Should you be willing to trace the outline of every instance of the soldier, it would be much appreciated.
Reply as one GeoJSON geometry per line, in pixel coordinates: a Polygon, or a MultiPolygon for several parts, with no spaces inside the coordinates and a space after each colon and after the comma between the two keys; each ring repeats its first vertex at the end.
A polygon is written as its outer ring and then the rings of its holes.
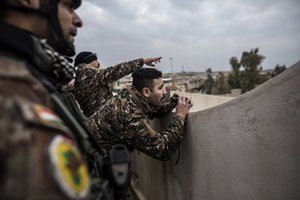
{"type": "Polygon", "coordinates": [[[96,53],[85,51],[80,53],[76,56],[74,64],[77,68],[76,75],[73,92],[85,115],[88,117],[92,114],[102,105],[109,99],[113,96],[112,92],[108,84],[109,84],[131,73],[137,69],[141,68],[144,64],[150,66],[154,66],[153,62],[154,63],[160,62],[161,57],[151,58],[142,59],[142,58],[135,60],[118,64],[118,65],[102,69],[99,62],[96,53]]]}
{"type": "Polygon", "coordinates": [[[162,78],[162,73],[154,68],[142,68],[135,71],[132,75],[133,79],[132,88],[126,88],[122,90],[104,105],[100,107],[99,111],[94,114],[90,117],[90,127],[96,139],[97,143],[101,144],[105,148],[110,149],[113,144],[120,143],[127,145],[130,149],[137,149],[154,158],[162,160],[169,160],[179,145],[182,139],[184,131],[184,125],[185,119],[192,105],[190,99],[182,96],[178,96],[178,103],[171,103],[169,107],[161,105],[166,92],[162,78]],[[162,116],[173,109],[176,105],[176,112],[168,128],[160,132],[156,131],[150,126],[149,121],[154,117],[162,116]]]}
{"type": "MultiPolygon", "coordinates": [[[[99,152],[92,143],[88,143],[89,135],[84,124],[79,124],[81,115],[74,115],[65,105],[66,99],[61,90],[62,86],[73,78],[74,70],[62,55],[71,56],[75,55],[74,40],[78,28],[82,26],[82,22],[74,10],[80,6],[82,0],[0,0],[0,7],[0,139],[0,189],[1,199],[43,200],[47,199],[89,199],[93,198],[102,199],[108,195],[104,192],[91,193],[96,191],[90,174],[84,161],[88,154],[82,154],[81,151],[99,152]]],[[[98,154],[91,154],[89,161],[96,165],[100,162],[93,162],[98,154]]],[[[102,187],[99,181],[97,187],[102,187]]],[[[72,107],[76,110],[76,106],[72,107]]]]}

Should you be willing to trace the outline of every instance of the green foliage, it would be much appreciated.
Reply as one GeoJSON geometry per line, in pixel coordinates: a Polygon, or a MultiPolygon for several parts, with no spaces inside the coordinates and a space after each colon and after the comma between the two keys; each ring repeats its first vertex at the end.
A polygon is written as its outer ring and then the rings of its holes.
{"type": "Polygon", "coordinates": [[[230,58],[230,63],[232,67],[232,70],[229,76],[229,78],[228,82],[233,90],[235,88],[239,88],[242,90],[242,94],[253,89],[261,82],[260,76],[260,72],[262,69],[261,65],[262,61],[266,58],[262,55],[258,54],[259,50],[258,48],[254,48],[256,49],[252,49],[248,52],[243,52],[240,61],[235,57],[230,58]],[[243,70],[240,69],[242,68],[243,70]]]}
{"type": "Polygon", "coordinates": [[[226,76],[221,72],[219,72],[216,76],[216,81],[212,76],[212,70],[209,68],[210,69],[208,73],[207,71],[207,78],[204,82],[204,83],[200,85],[197,89],[201,91],[206,94],[212,94],[216,95],[225,94],[229,93],[230,89],[226,76]]]}
{"type": "Polygon", "coordinates": [[[209,74],[213,73],[212,72],[212,69],[210,68],[208,68],[206,72],[209,74]]]}
{"type": "Polygon", "coordinates": [[[211,94],[212,88],[213,88],[214,80],[211,75],[212,74],[207,74],[207,78],[204,83],[204,92],[207,94],[211,94]]]}
{"type": "Polygon", "coordinates": [[[217,76],[215,81],[214,82],[213,87],[211,93],[212,94],[218,95],[222,94],[226,94],[229,93],[230,89],[230,87],[226,78],[224,75],[224,73],[220,72],[219,72],[217,76]]]}
{"type": "Polygon", "coordinates": [[[285,65],[281,66],[280,65],[276,65],[274,70],[272,74],[270,75],[273,77],[274,77],[281,73],[287,69],[285,65]]]}
{"type": "Polygon", "coordinates": [[[228,82],[232,89],[236,88],[240,88],[240,73],[238,72],[239,73],[232,71],[229,75],[229,77],[228,82]]]}
{"type": "Polygon", "coordinates": [[[228,82],[231,87],[231,88],[235,89],[233,88],[238,88],[242,87],[240,85],[240,63],[239,63],[237,58],[236,57],[232,57],[230,60],[230,63],[232,67],[232,70],[230,74],[229,73],[229,77],[228,82]]]}

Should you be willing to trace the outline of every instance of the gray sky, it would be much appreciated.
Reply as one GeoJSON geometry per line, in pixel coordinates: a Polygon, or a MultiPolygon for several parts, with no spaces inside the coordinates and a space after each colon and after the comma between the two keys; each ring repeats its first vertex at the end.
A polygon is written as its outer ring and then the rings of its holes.
{"type": "Polygon", "coordinates": [[[171,72],[171,57],[174,72],[183,71],[205,71],[208,67],[215,71],[227,71],[231,69],[229,59],[234,56],[240,59],[242,52],[259,47],[259,53],[266,57],[262,64],[263,69],[275,68],[276,64],[290,66],[300,60],[300,0],[253,0],[249,1],[243,0],[83,0],[82,6],[76,11],[83,21],[84,26],[80,29],[76,38],[76,47],[77,53],[88,50],[97,53],[102,64],[107,67],[126,61],[142,57],[151,57],[162,56],[162,62],[158,64],[158,68],[164,72],[171,72]]]}

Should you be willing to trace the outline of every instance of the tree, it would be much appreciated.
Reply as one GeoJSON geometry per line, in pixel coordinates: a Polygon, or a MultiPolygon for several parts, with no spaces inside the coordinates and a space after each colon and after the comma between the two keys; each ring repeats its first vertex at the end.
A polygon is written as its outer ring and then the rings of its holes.
{"type": "Polygon", "coordinates": [[[281,66],[277,64],[272,74],[270,75],[273,77],[274,77],[286,70],[286,66],[285,65],[281,66]]]}
{"type": "Polygon", "coordinates": [[[215,79],[211,93],[212,94],[219,95],[223,94],[227,94],[230,90],[230,88],[227,80],[226,77],[225,77],[223,72],[219,72],[216,77],[216,81],[215,79]]]}
{"type": "Polygon", "coordinates": [[[212,74],[212,69],[210,68],[208,68],[206,72],[207,73],[207,77],[204,82],[203,84],[199,85],[199,87],[197,89],[201,91],[201,93],[210,94],[211,94],[214,83],[214,80],[211,74],[212,74]]]}
{"type": "Polygon", "coordinates": [[[208,73],[206,74],[211,74],[212,73],[212,69],[210,68],[208,68],[206,72],[208,73]]]}
{"type": "Polygon", "coordinates": [[[230,74],[229,73],[229,77],[228,82],[232,89],[239,88],[240,88],[240,63],[238,61],[237,57],[233,57],[230,59],[230,63],[232,67],[232,70],[230,74]]]}
{"type": "Polygon", "coordinates": [[[243,91],[241,92],[244,93],[253,89],[261,82],[260,77],[260,72],[262,69],[261,65],[262,61],[266,58],[262,55],[258,54],[259,50],[259,48],[254,48],[256,49],[252,49],[248,52],[243,52],[240,61],[235,57],[230,58],[230,63],[232,67],[232,70],[229,76],[229,81],[228,81],[232,89],[233,88],[239,88],[243,91]],[[241,68],[245,69],[242,72],[241,68]]]}
{"type": "Polygon", "coordinates": [[[207,78],[204,83],[204,92],[207,94],[211,94],[212,88],[213,88],[214,80],[211,74],[207,74],[207,78]]]}

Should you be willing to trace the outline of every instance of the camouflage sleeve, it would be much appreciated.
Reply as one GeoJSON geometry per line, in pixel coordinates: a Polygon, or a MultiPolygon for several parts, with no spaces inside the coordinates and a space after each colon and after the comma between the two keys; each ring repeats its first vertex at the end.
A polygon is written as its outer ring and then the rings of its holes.
{"type": "Polygon", "coordinates": [[[149,115],[151,119],[156,118],[162,117],[170,113],[177,105],[178,104],[173,102],[169,102],[159,107],[151,107],[151,111],[150,111],[149,115]]]}
{"type": "Polygon", "coordinates": [[[99,70],[95,68],[91,67],[90,66],[85,64],[80,64],[76,71],[75,86],[79,83],[85,83],[85,86],[89,86],[90,88],[90,84],[95,83],[95,81],[102,81],[102,72],[99,70]]]}
{"type": "Polygon", "coordinates": [[[121,63],[114,66],[109,67],[104,69],[103,72],[103,77],[102,77],[107,83],[111,83],[133,72],[139,68],[143,67],[144,63],[143,59],[142,58],[131,61],[121,63]]]}
{"type": "Polygon", "coordinates": [[[184,120],[177,116],[173,117],[168,127],[162,131],[157,131],[152,128],[149,120],[138,106],[127,102],[122,99],[115,99],[113,98],[104,105],[101,109],[102,110],[97,112],[92,116],[90,117],[89,126],[95,137],[97,142],[101,145],[109,148],[114,144],[120,143],[125,144],[131,149],[136,149],[154,158],[161,160],[170,160],[172,156],[176,151],[183,137],[184,131],[184,120]]]}
{"type": "Polygon", "coordinates": [[[104,81],[106,83],[111,83],[133,72],[139,68],[143,67],[144,63],[143,59],[142,58],[131,61],[120,63],[120,64],[103,69],[98,69],[91,67],[88,66],[90,65],[83,64],[79,65],[79,66],[76,72],[76,82],[82,82],[82,81],[86,83],[85,85],[89,85],[93,84],[98,85],[102,85],[104,81]]]}
{"type": "Polygon", "coordinates": [[[131,116],[133,117],[128,116],[129,122],[127,131],[122,132],[120,133],[123,137],[124,142],[133,148],[137,149],[150,156],[157,159],[167,161],[165,160],[170,160],[172,156],[176,151],[180,144],[183,137],[184,131],[184,121],[177,116],[173,117],[168,127],[164,130],[159,132],[153,129],[149,123],[149,121],[141,116],[131,116]]]}

